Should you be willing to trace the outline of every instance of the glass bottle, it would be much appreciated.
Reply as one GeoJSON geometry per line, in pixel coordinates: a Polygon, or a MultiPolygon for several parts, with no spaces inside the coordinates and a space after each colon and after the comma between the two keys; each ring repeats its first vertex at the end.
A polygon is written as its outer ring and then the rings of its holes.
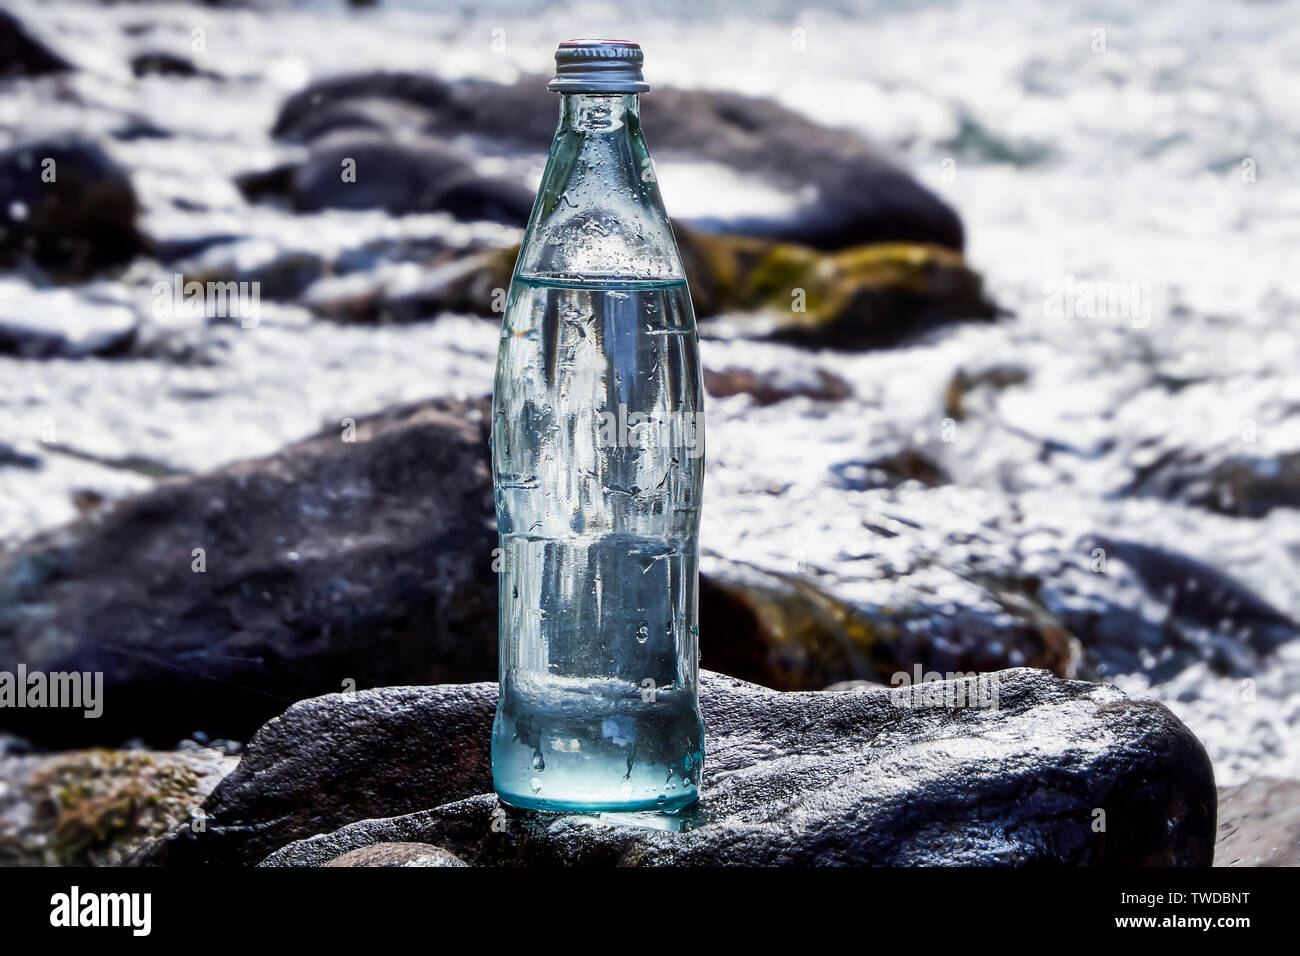
{"type": "Polygon", "coordinates": [[[698,704],[698,535],[703,468],[702,381],[696,327],[682,262],[662,201],[640,124],[638,94],[645,91],[638,45],[618,41],[568,41],[556,53],[557,75],[548,88],[561,94],[559,124],[510,287],[500,343],[492,419],[492,459],[501,551],[500,612],[500,699],[492,736],[494,786],[503,802],[524,808],[564,811],[678,810],[695,802],[703,764],[703,727],[698,704]]]}

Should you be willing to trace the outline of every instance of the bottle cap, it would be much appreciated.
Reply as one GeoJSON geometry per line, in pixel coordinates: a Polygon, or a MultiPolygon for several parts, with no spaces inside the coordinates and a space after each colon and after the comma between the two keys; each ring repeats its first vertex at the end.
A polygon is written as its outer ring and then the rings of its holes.
{"type": "Polygon", "coordinates": [[[650,89],[642,74],[643,54],[638,44],[627,41],[595,39],[580,39],[562,42],[556,52],[556,75],[547,86],[549,91],[563,93],[644,93],[650,89]]]}

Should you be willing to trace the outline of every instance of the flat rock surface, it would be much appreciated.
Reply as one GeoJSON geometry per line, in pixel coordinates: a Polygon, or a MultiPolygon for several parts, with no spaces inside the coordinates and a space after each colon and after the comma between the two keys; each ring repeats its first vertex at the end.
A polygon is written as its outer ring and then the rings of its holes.
{"type": "Polygon", "coordinates": [[[503,809],[492,793],[486,750],[497,689],[491,684],[384,689],[305,700],[263,728],[249,745],[242,762],[203,805],[208,827],[197,835],[182,825],[140,860],[178,865],[229,864],[318,865],[364,847],[397,842],[433,843],[473,865],[691,865],[926,864],[1209,865],[1213,848],[1216,795],[1209,760],[1195,737],[1160,704],[1130,698],[1110,686],[1059,680],[1042,670],[1001,671],[994,685],[955,680],[927,685],[927,697],[914,699],[906,689],[835,693],[781,693],[704,671],[701,698],[707,726],[704,796],[697,810],[677,818],[648,815],[619,821],[579,815],[535,815],[503,809]]]}
{"type": "Polygon", "coordinates": [[[410,843],[386,843],[349,851],[323,865],[330,867],[466,867],[465,863],[453,854],[441,848],[426,844],[410,843]]]}

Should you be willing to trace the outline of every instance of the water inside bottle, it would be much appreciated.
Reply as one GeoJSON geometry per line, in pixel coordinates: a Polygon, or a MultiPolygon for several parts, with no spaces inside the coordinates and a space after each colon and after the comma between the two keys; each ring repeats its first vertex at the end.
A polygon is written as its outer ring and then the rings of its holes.
{"type": "Polygon", "coordinates": [[[504,324],[494,404],[493,451],[501,545],[501,699],[492,739],[493,776],[498,793],[515,806],[557,810],[672,810],[695,802],[702,765],[702,727],[697,704],[697,536],[703,464],[699,408],[700,374],[694,321],[684,282],[581,284],[515,278],[504,324]]]}

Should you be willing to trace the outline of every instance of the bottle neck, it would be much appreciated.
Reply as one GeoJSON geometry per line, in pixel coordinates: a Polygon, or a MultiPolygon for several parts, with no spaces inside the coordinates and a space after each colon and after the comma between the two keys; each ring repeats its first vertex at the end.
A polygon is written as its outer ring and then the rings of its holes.
{"type": "Polygon", "coordinates": [[[634,125],[639,134],[640,122],[638,94],[596,93],[573,93],[560,95],[560,118],[557,134],[570,133],[597,135],[615,132],[629,125],[634,125]]]}
{"type": "Polygon", "coordinates": [[[516,268],[517,275],[568,279],[595,278],[671,281],[685,278],[680,257],[661,199],[655,173],[641,128],[638,94],[630,93],[567,93],[560,96],[560,118],[549,159],[516,268]]]}

